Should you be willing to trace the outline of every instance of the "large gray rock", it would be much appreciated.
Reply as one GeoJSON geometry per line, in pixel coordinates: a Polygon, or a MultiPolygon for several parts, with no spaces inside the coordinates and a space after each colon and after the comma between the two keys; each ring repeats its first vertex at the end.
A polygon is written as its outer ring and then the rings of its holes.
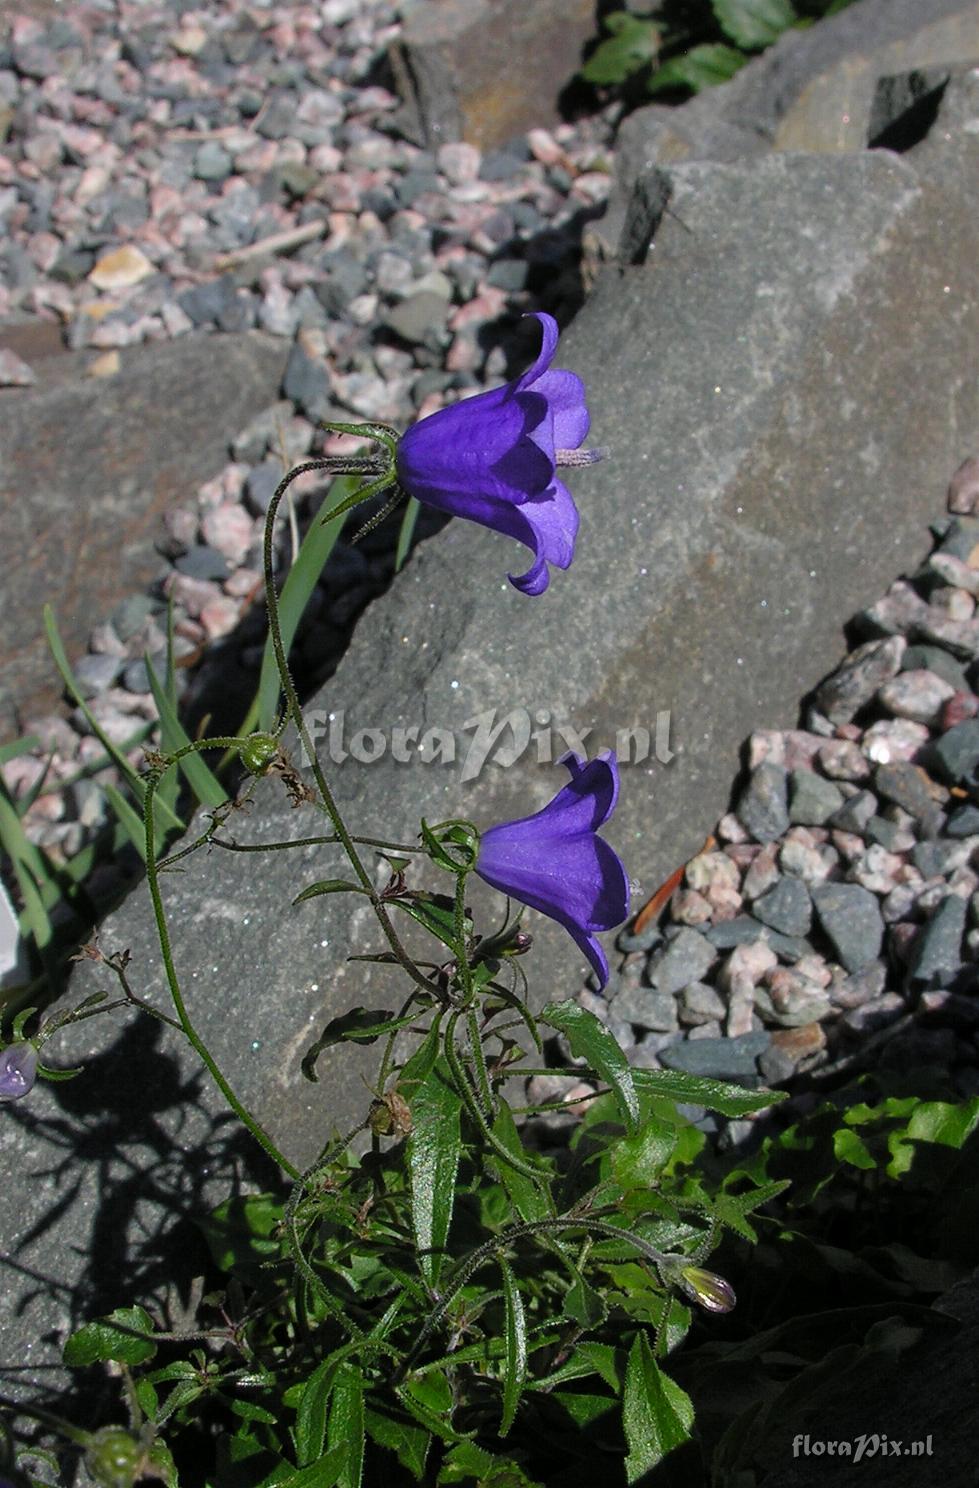
{"type": "MultiPolygon", "coordinates": [[[[753,728],[794,726],[799,701],[840,659],[843,621],[922,559],[950,472],[979,445],[979,391],[974,374],[979,318],[973,203],[979,138],[968,129],[974,86],[966,79],[949,88],[933,142],[906,160],[886,154],[769,157],[731,165],[688,163],[670,173],[674,211],[664,215],[650,263],[604,274],[560,350],[589,386],[595,441],[612,447],[609,460],[573,477],[583,516],[577,560],[537,601],[516,593],[503,578],[520,560],[509,540],[459,521],[422,547],[388,594],[367,612],[339,672],[309,711],[322,724],[342,713],[347,751],[362,728],[445,727],[459,738],[456,763],[397,763],[389,750],[375,764],[333,763],[328,732],[319,748],[342,808],[365,835],[413,836],[419,821],[463,814],[484,825],[538,809],[565,778],[530,746],[509,769],[498,761],[475,771],[465,744],[480,717],[538,728],[540,713],[586,737],[589,754],[668,712],[675,755],[623,766],[620,806],[606,833],[634,875],[636,905],[695,851],[727,805],[741,741],[753,728]]],[[[222,1066],[292,1160],[302,1165],[364,1109],[374,1055],[326,1052],[317,1086],[301,1080],[299,1057],[327,1019],[354,1004],[397,1008],[406,988],[400,972],[342,960],[383,944],[360,901],[326,897],[290,907],[305,884],[343,872],[335,848],[311,848],[268,855],[197,854],[164,879],[177,967],[198,1026],[222,1066]]],[[[1,1239],[21,1267],[75,1284],[96,1241],[98,1211],[52,1189],[66,1201],[42,1232],[28,1232],[46,1196],[3,1206],[1,1239]]],[[[145,1165],[145,1148],[126,1142],[127,1097],[88,1076],[54,1091],[7,1141],[10,1172],[49,1170],[67,1089],[98,1105],[98,1152],[112,1136],[110,1163],[145,1165]]],[[[137,893],[103,927],[104,950],[131,949],[134,989],[168,1005],[146,897],[137,893]]],[[[525,963],[538,1001],[574,994],[586,969],[570,938],[549,920],[529,916],[536,947],[525,963]]],[[[67,1302],[57,1288],[24,1290],[12,1271],[5,1356],[21,1358],[27,1339],[63,1335],[67,1302]]],[[[324,829],[313,809],[293,810],[270,779],[232,826],[242,842],[305,836],[324,829]]],[[[190,1146],[176,1098],[154,1117],[155,1141],[190,1146]]],[[[66,1061],[102,1047],[106,1035],[93,1020],[64,1037],[66,1061]]],[[[159,1041],[187,1080],[195,1062],[167,1031],[159,1041]]],[[[107,980],[88,962],[74,979],[76,997],[107,980]]],[[[147,1036],[132,1026],[119,1034],[119,1057],[147,1036]]],[[[199,1107],[216,1116],[221,1103],[204,1080],[199,1107]]],[[[53,1340],[32,1355],[34,1368],[57,1357],[53,1340]]]]}
{"type": "Polygon", "coordinates": [[[863,1352],[840,1347],[836,1376],[824,1370],[807,1394],[788,1388],[784,1410],[779,1400],[765,1417],[766,1429],[754,1452],[749,1429],[738,1465],[755,1471],[766,1488],[850,1488],[856,1481],[870,1488],[923,1488],[927,1484],[967,1484],[974,1481],[979,1412],[975,1363],[979,1349],[979,1279],[974,1272],[935,1302],[933,1319],[923,1313],[912,1319],[899,1315],[878,1321],[866,1336],[863,1352]]]}
{"type": "Polygon", "coordinates": [[[511,0],[418,0],[405,14],[402,34],[391,49],[391,60],[403,102],[402,127],[419,142],[429,146],[462,139],[487,149],[504,144],[531,127],[560,123],[559,96],[581,65],[584,46],[597,32],[595,0],[511,0]]]}
{"type": "Polygon", "coordinates": [[[589,236],[606,256],[616,254],[633,191],[647,173],[685,161],[705,159],[731,163],[775,150],[815,152],[860,151],[868,145],[878,81],[890,75],[979,56],[979,0],[861,0],[811,29],[786,31],[777,44],[742,69],[729,83],[703,91],[678,108],[652,104],[631,114],[623,124],[616,141],[616,183],[605,218],[589,228],[589,236]]]}
{"type": "Polygon", "coordinates": [[[87,376],[88,354],[66,352],[49,338],[50,327],[33,324],[0,330],[0,344],[14,344],[38,373],[34,387],[0,390],[0,525],[4,534],[3,603],[0,607],[0,737],[10,737],[24,719],[51,706],[62,688],[44,636],[42,605],[53,602],[69,658],[85,650],[91,625],[106,617],[121,596],[146,587],[161,565],[154,547],[165,510],[192,497],[196,488],[222,466],[230,439],[277,394],[285,358],[281,340],[256,333],[216,337],[200,335],[123,350],[121,372],[109,379],[87,376]]]}

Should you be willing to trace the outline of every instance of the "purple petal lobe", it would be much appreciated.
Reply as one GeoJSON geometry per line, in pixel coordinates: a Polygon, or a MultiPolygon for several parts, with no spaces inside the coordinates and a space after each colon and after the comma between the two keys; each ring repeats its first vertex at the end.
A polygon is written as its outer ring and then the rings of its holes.
{"type": "Polygon", "coordinates": [[[613,848],[596,835],[596,828],[606,821],[614,805],[618,786],[616,758],[608,753],[586,764],[573,755],[564,758],[573,779],[546,806],[535,815],[488,829],[481,838],[476,871],[487,883],[563,924],[583,951],[604,986],[607,978],[607,962],[593,932],[612,928],[624,921],[628,914],[629,888],[624,868],[613,848]]]}
{"type": "Polygon", "coordinates": [[[399,483],[408,494],[453,515],[461,516],[513,537],[530,549],[533,560],[527,572],[509,578],[515,587],[528,594],[540,594],[549,586],[549,565],[565,569],[572,563],[579,520],[577,509],[567,489],[556,476],[556,449],[573,450],[584,440],[590,426],[583,385],[573,373],[548,370],[557,345],[558,329],[553,317],[541,312],[542,347],[536,361],[514,382],[447,407],[414,425],[399,442],[396,459],[399,483]]]}

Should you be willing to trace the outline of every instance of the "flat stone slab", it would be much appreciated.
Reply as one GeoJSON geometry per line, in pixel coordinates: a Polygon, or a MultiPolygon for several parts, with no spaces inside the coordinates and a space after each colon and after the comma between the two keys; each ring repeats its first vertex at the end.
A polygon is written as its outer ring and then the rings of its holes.
{"type": "Polygon", "coordinates": [[[979,0],[861,0],[809,29],[787,31],[774,46],[746,65],[728,83],[702,91],[678,108],[653,103],[626,118],[616,140],[616,183],[605,218],[588,227],[588,235],[606,256],[616,254],[631,197],[646,173],[690,160],[737,161],[775,150],[816,152],[859,151],[868,146],[879,79],[913,69],[979,57],[979,0]]]}
{"type": "Polygon", "coordinates": [[[85,651],[91,626],[105,619],[121,595],[145,589],[161,565],[154,546],[164,511],[186,499],[226,461],[228,443],[250,419],[275,399],[287,354],[281,340],[259,333],[220,336],[189,335],[178,340],[123,349],[119,374],[108,379],[89,376],[87,353],[68,353],[51,343],[50,326],[0,328],[0,345],[12,345],[38,374],[35,386],[0,390],[0,523],[4,536],[3,604],[0,608],[0,738],[12,738],[22,720],[52,707],[62,688],[45,639],[42,612],[45,602],[53,603],[69,659],[85,651]]]}
{"type": "Polygon", "coordinates": [[[581,66],[584,46],[597,34],[594,0],[453,0],[423,1],[406,11],[402,33],[390,51],[396,79],[404,104],[402,126],[419,141],[430,147],[461,139],[487,149],[502,145],[530,128],[560,123],[559,96],[581,66]]]}
{"type": "MultiPolygon", "coordinates": [[[[840,659],[843,621],[876,600],[896,574],[920,563],[951,472],[979,445],[979,393],[974,374],[979,315],[973,206],[978,137],[939,120],[935,145],[904,159],[888,155],[772,156],[732,165],[689,163],[670,173],[671,200],[647,262],[625,272],[608,269],[562,344],[560,362],[582,374],[589,391],[594,442],[611,446],[607,461],[572,476],[583,519],[577,559],[536,601],[518,594],[503,577],[520,560],[509,540],[459,521],[422,546],[389,592],[367,611],[338,673],[308,711],[341,807],[364,835],[414,836],[419,820],[464,815],[485,826],[541,808],[566,778],[551,760],[580,738],[590,754],[646,728],[648,752],[623,766],[619,810],[604,833],[626,860],[637,907],[701,846],[706,828],[727,809],[741,741],[756,727],[794,727],[800,700],[840,659]],[[391,755],[393,731],[444,728],[455,742],[455,762],[400,762],[391,755]],[[510,719],[497,743],[528,742],[508,766],[491,749],[479,768],[473,738],[510,719]],[[373,728],[386,746],[374,764],[357,763],[354,739],[373,728]]],[[[376,1054],[327,1050],[314,1086],[300,1075],[301,1055],[329,1018],[356,1004],[397,1008],[406,988],[399,972],[342,959],[383,945],[368,910],[333,896],[291,907],[303,886],[344,872],[335,848],[306,848],[269,855],[197,854],[164,880],[177,967],[202,1034],[246,1101],[300,1167],[363,1111],[376,1054]]],[[[4,1206],[0,1238],[18,1265],[73,1287],[98,1240],[99,1207],[74,1205],[70,1164],[48,1184],[49,1228],[31,1234],[22,1209],[4,1206]]],[[[146,1165],[125,1134],[129,1096],[90,1074],[45,1093],[38,1121],[26,1111],[8,1155],[12,1171],[50,1170],[66,1091],[98,1107],[98,1152],[111,1137],[114,1159],[146,1165]]],[[[167,1005],[153,925],[144,894],[135,894],[103,927],[104,950],[131,949],[133,988],[167,1005]]],[[[537,1002],[575,995],[587,969],[566,932],[536,914],[527,919],[536,944],[525,964],[537,1002]]],[[[26,1339],[48,1339],[31,1357],[38,1379],[68,1325],[66,1291],[36,1288],[6,1315],[3,1355],[21,1359],[26,1339]]],[[[239,841],[279,840],[323,831],[322,817],[288,805],[280,783],[267,779],[233,825],[239,841]]],[[[102,1047],[108,1035],[89,1021],[58,1044],[66,1063],[102,1047]]],[[[191,1080],[195,1062],[166,1031],[156,1053],[191,1080]]],[[[166,1140],[184,1146],[177,1099],[156,1117],[166,1140]]],[[[74,976],[74,997],[108,983],[88,962],[74,976]]],[[[205,1120],[221,1110],[208,1081],[193,1087],[205,1120]]],[[[962,83],[943,117],[969,119],[968,83],[962,83]]],[[[472,907],[497,919],[500,904],[475,884],[472,907]]],[[[121,1054],[147,1036],[135,1024],[118,1034],[121,1054]]]]}

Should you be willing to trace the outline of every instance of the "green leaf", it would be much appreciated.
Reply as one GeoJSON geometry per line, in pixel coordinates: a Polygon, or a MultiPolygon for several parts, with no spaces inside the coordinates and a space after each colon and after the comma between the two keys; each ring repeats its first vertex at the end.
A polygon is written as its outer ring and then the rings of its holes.
{"type": "Polygon", "coordinates": [[[78,1367],[98,1362],[111,1361],[133,1365],[145,1363],[155,1355],[157,1345],[146,1334],[153,1334],[153,1323],[149,1314],[140,1306],[117,1309],[107,1316],[85,1325],[69,1337],[64,1346],[63,1355],[65,1364],[71,1367],[78,1367]]]}
{"type": "MultiPolygon", "coordinates": [[[[148,723],[134,730],[133,738],[120,747],[113,743],[101,728],[81,694],[66,656],[52,607],[46,604],[43,611],[47,640],[58,670],[93,733],[101,742],[108,755],[116,765],[141,807],[145,796],[145,783],[129,761],[124,751],[145,737],[149,729],[148,723]]],[[[159,820],[170,830],[181,830],[184,824],[164,803],[160,803],[159,820]]]]}
{"type": "Polygon", "coordinates": [[[297,1408],[295,1430],[297,1458],[300,1467],[304,1467],[321,1458],[326,1439],[327,1410],[339,1361],[332,1357],[321,1362],[305,1382],[297,1408]]]}
{"type": "Polygon", "coordinates": [[[460,1119],[461,1097],[455,1088],[447,1062],[440,1056],[411,1096],[412,1130],[407,1143],[407,1156],[411,1193],[411,1219],[420,1270],[427,1284],[432,1288],[436,1284],[443,1260],[442,1251],[448,1237],[455,1195],[455,1181],[460,1155],[460,1119]]]}
{"type": "Polygon", "coordinates": [[[340,1017],[332,1020],[325,1026],[320,1036],[304,1054],[301,1066],[303,1075],[309,1080],[316,1083],[315,1063],[325,1048],[347,1040],[365,1044],[373,1043],[378,1038],[410,1025],[418,1019],[418,1008],[400,1017],[387,1010],[369,1010],[358,1006],[340,1017]]]}
{"type": "Polygon", "coordinates": [[[347,1454],[340,1474],[336,1480],[340,1488],[360,1488],[363,1468],[365,1433],[364,1406],[364,1382],[360,1367],[350,1360],[339,1365],[333,1389],[328,1420],[327,1435],[331,1450],[345,1446],[347,1454]]]}
{"type": "Polygon", "coordinates": [[[620,1376],[615,1351],[611,1346],[593,1341],[583,1341],[577,1345],[571,1358],[552,1373],[532,1381],[528,1387],[537,1390],[549,1390],[556,1384],[598,1374],[617,1396],[620,1390],[620,1376]]]}
{"type": "MultiPolygon", "coordinates": [[[[447,896],[435,895],[422,891],[415,891],[390,900],[389,907],[396,907],[406,913],[452,951],[458,952],[455,934],[455,902],[447,896]]],[[[467,916],[464,923],[465,935],[471,934],[473,927],[472,920],[467,916]]]]}
{"type": "MultiPolygon", "coordinates": [[[[282,646],[287,659],[303,613],[342,529],[346,514],[324,523],[318,515],[313,518],[278,598],[278,609],[282,646]]],[[[273,726],[279,701],[279,679],[270,635],[266,642],[256,700],[240,733],[249,733],[256,724],[260,731],[269,732],[273,726]]],[[[332,507],[355,491],[360,483],[356,477],[343,477],[331,486],[329,501],[332,507]]]]}
{"type": "Polygon", "coordinates": [[[262,1488],[334,1488],[339,1483],[345,1466],[348,1450],[346,1444],[342,1444],[321,1457],[318,1461],[297,1471],[291,1471],[279,1469],[263,1482],[262,1488]]]}
{"type": "MultiPolygon", "coordinates": [[[[36,847],[27,837],[14,805],[0,778],[0,845],[10,858],[25,908],[19,917],[21,930],[30,934],[39,950],[45,948],[52,940],[52,925],[44,901],[44,888],[55,886],[49,875],[45,861],[36,847]]],[[[50,895],[53,901],[56,895],[50,895]]]]}
{"type": "Polygon", "coordinates": [[[623,1428],[629,1448],[626,1464],[626,1482],[631,1485],[638,1482],[671,1452],[690,1438],[694,1416],[693,1405],[688,1395],[659,1368],[644,1331],[639,1331],[634,1339],[627,1364],[622,1409],[623,1428]]]}
{"type": "Polygon", "coordinates": [[[420,1424],[445,1443],[459,1443],[468,1441],[470,1437],[455,1430],[450,1424],[452,1409],[452,1397],[451,1390],[444,1375],[428,1374],[418,1378],[410,1378],[405,1386],[396,1389],[396,1394],[406,1409],[420,1424]],[[433,1387],[436,1383],[442,1386],[438,1399],[433,1400],[433,1387]]]}
{"type": "Polygon", "coordinates": [[[634,1083],[641,1092],[680,1103],[699,1105],[729,1117],[738,1117],[775,1105],[787,1097],[786,1091],[749,1090],[715,1079],[692,1075],[677,1071],[652,1071],[635,1069],[633,1073],[634,1083]]]}
{"type": "Polygon", "coordinates": [[[540,1021],[564,1034],[575,1056],[584,1058],[610,1087],[624,1121],[630,1131],[635,1131],[639,1125],[640,1110],[631,1068],[625,1055],[610,1032],[595,1015],[570,999],[559,1003],[546,1004],[540,1015],[540,1021]]]}
{"type": "Polygon", "coordinates": [[[0,767],[14,759],[31,753],[41,747],[41,740],[36,735],[27,735],[0,746],[0,767]]]}
{"type": "Polygon", "coordinates": [[[432,1437],[431,1432],[422,1427],[394,1419],[368,1407],[365,1411],[365,1424],[367,1433],[375,1443],[395,1454],[403,1467],[419,1482],[423,1479],[428,1452],[432,1437]]]}
{"type": "MultiPolygon", "coordinates": [[[[554,1216],[555,1208],[549,1187],[545,1188],[491,1153],[486,1153],[486,1160],[492,1167],[517,1213],[526,1222],[554,1216]]],[[[508,1103],[501,1097],[492,1130],[500,1145],[520,1163],[532,1162],[521,1141],[508,1103]]],[[[546,1181],[549,1175],[542,1169],[542,1180],[546,1181]]]]}
{"type": "Polygon", "coordinates": [[[654,1118],[647,1121],[637,1133],[614,1142],[610,1149],[611,1170],[616,1180],[625,1190],[656,1187],[677,1143],[676,1127],[670,1127],[654,1118]]]}
{"type": "Polygon", "coordinates": [[[608,1307],[603,1296],[593,1288],[580,1275],[565,1295],[563,1313],[588,1331],[594,1330],[604,1322],[608,1314],[608,1307]]]}
{"type": "Polygon", "coordinates": [[[505,1347],[503,1400],[499,1436],[505,1438],[513,1425],[527,1373],[527,1330],[523,1301],[511,1265],[501,1256],[499,1263],[503,1281],[505,1316],[505,1347]]]}
{"type": "Polygon", "coordinates": [[[676,88],[689,88],[695,92],[728,81],[749,60],[743,52],[718,43],[695,46],[680,56],[671,58],[655,71],[648,85],[648,92],[653,93],[676,88]]]}
{"type": "Polygon", "coordinates": [[[407,558],[410,549],[415,527],[420,509],[420,504],[415,497],[409,497],[402,519],[395,555],[395,573],[400,572],[407,558]]]}
{"type": "Polygon", "coordinates": [[[606,16],[605,26],[612,34],[602,41],[580,70],[580,74],[585,81],[601,86],[619,84],[652,60],[656,54],[660,33],[651,22],[621,11],[606,16]]]}
{"type": "Polygon", "coordinates": [[[334,893],[351,892],[362,894],[367,892],[361,885],[341,879],[329,879],[312,884],[299,893],[292,901],[292,905],[296,906],[313,898],[334,893]]]}
{"type": "Polygon", "coordinates": [[[908,1139],[938,1144],[960,1150],[975,1130],[979,1119],[979,1097],[960,1104],[953,1104],[938,1101],[920,1103],[912,1114],[907,1127],[908,1139]]]}
{"type": "Polygon", "coordinates": [[[833,1134],[833,1151],[837,1159],[859,1169],[868,1170],[876,1169],[877,1163],[860,1134],[851,1127],[842,1127],[833,1134]]]}
{"type": "Polygon", "coordinates": [[[714,1212],[717,1220],[735,1231],[752,1243],[757,1243],[757,1236],[753,1228],[747,1221],[747,1215],[779,1195],[791,1186],[790,1180],[775,1180],[740,1195],[721,1193],[714,1198],[714,1212]]]}
{"type": "Polygon", "coordinates": [[[566,1391],[557,1391],[550,1397],[567,1412],[579,1430],[583,1431],[616,1406],[618,1402],[616,1398],[608,1395],[597,1395],[566,1391]]]}
{"type": "Polygon", "coordinates": [[[283,1216],[283,1201],[274,1195],[266,1193],[246,1196],[233,1196],[225,1200],[199,1222],[215,1263],[224,1271],[235,1271],[240,1277],[244,1272],[258,1280],[257,1274],[265,1262],[278,1256],[282,1246],[275,1234],[283,1216]]]}
{"type": "Polygon", "coordinates": [[[729,39],[739,47],[749,50],[758,50],[772,45],[782,33],[794,25],[799,18],[789,0],[712,0],[712,6],[719,25],[729,39]]]}
{"type": "Polygon", "coordinates": [[[511,1459],[494,1456],[472,1442],[467,1441],[452,1448],[446,1456],[437,1480],[438,1488],[449,1488],[453,1485],[465,1484],[467,1488],[507,1488],[544,1488],[543,1484],[528,1477],[519,1464],[511,1459]]]}
{"type": "MultiPolygon", "coordinates": [[[[162,752],[172,755],[192,742],[180,722],[175,708],[154,669],[150,658],[147,654],[144,659],[150,686],[160,719],[162,752]]],[[[190,753],[180,760],[178,766],[201,805],[215,810],[227,801],[228,795],[200,754],[190,753]]]]}
{"type": "MultiPolygon", "coordinates": [[[[119,824],[145,864],[146,857],[146,838],[143,820],[121,793],[112,783],[106,783],[103,787],[107,802],[113,811],[119,824]]],[[[156,833],[156,846],[158,851],[162,849],[163,841],[162,833],[158,829],[156,833]]]]}

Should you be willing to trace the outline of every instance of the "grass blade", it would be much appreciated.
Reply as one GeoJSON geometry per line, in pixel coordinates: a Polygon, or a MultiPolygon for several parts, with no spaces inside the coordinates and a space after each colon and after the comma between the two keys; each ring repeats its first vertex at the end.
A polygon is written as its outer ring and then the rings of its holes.
{"type": "Polygon", "coordinates": [[[418,500],[413,497],[409,497],[402,521],[397,544],[395,560],[395,573],[400,572],[407,557],[410,549],[420,508],[418,500]]]}
{"type": "MultiPolygon", "coordinates": [[[[145,662],[151,690],[160,716],[161,734],[161,747],[164,753],[172,753],[185,747],[192,742],[180,722],[166,683],[161,683],[147,655],[145,662]]],[[[199,754],[186,755],[180,762],[179,766],[200,804],[215,810],[227,801],[227,793],[199,754]]]]}

